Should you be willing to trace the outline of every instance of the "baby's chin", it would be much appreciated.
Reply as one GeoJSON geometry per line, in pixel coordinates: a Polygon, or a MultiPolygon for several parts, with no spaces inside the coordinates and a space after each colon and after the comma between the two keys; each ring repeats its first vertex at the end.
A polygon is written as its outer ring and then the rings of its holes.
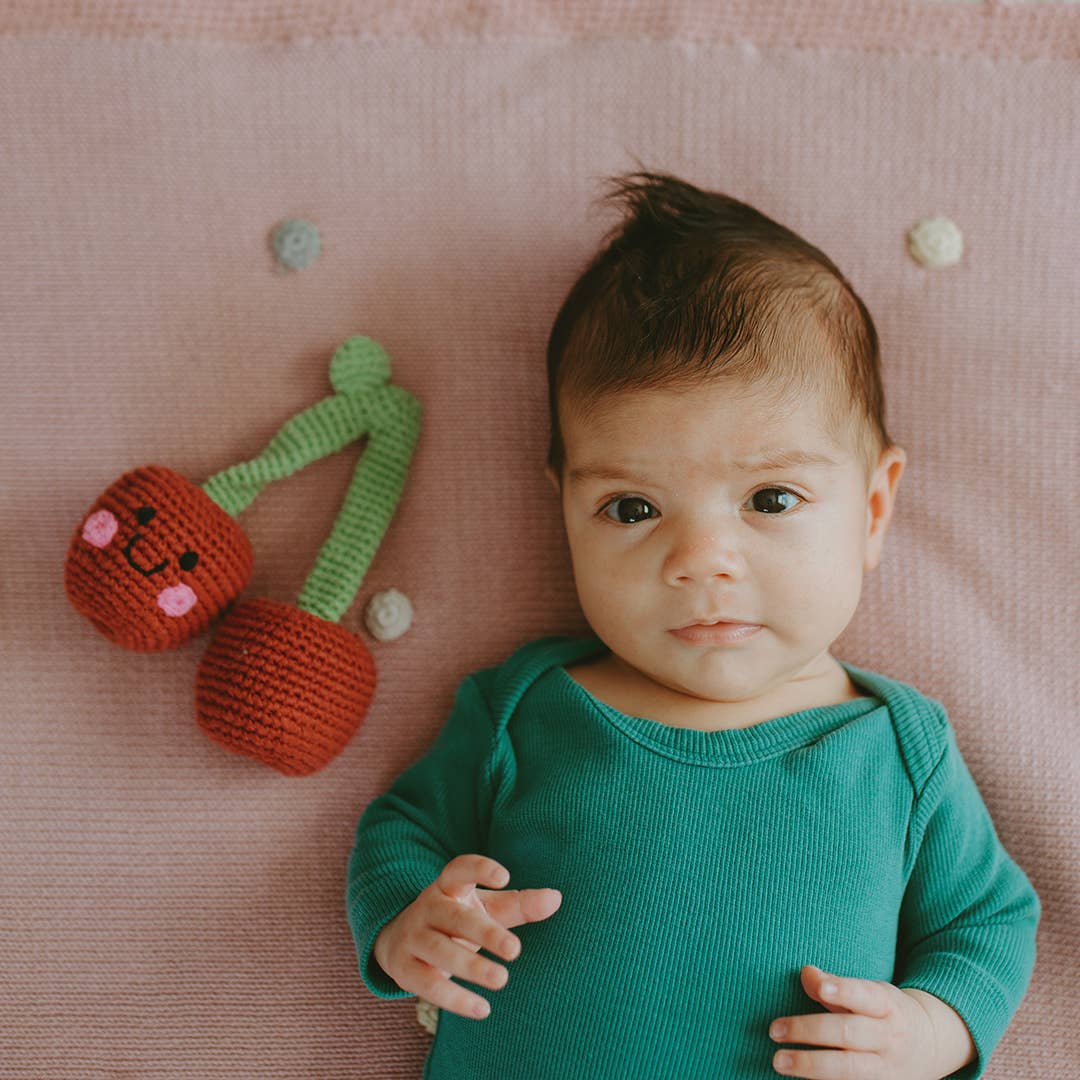
{"type": "Polygon", "coordinates": [[[756,684],[746,679],[734,681],[716,679],[706,683],[684,684],[664,684],[667,688],[680,697],[687,707],[732,706],[745,706],[764,700],[773,688],[756,684]]]}
{"type": "Polygon", "coordinates": [[[621,655],[613,654],[630,679],[645,680],[653,692],[670,697],[672,701],[690,708],[729,705],[744,705],[754,702],[776,689],[777,683],[762,680],[759,665],[744,657],[723,656],[720,660],[704,655],[682,662],[663,665],[643,661],[639,664],[621,655]]]}

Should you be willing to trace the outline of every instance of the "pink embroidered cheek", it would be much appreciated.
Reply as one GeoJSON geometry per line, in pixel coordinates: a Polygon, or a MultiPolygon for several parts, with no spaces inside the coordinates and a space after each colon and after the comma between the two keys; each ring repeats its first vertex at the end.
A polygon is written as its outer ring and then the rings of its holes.
{"type": "Polygon", "coordinates": [[[195,606],[197,600],[196,593],[184,583],[164,589],[158,594],[157,601],[159,607],[169,616],[178,617],[185,614],[195,606]]]}
{"type": "Polygon", "coordinates": [[[84,525],[82,533],[82,537],[85,541],[98,548],[104,548],[111,542],[118,529],[118,522],[114,515],[109,511],[102,509],[89,516],[84,525]]]}

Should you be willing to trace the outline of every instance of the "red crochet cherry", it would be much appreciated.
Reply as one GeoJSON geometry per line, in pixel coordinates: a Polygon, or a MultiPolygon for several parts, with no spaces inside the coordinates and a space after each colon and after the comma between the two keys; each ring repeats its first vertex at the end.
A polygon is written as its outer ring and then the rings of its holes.
{"type": "Polygon", "coordinates": [[[64,585],[69,600],[107,639],[136,652],[155,652],[173,648],[205,630],[242,592],[251,576],[255,556],[249,540],[236,521],[196,485],[166,467],[151,465],[125,473],[96,499],[71,538],[64,570],[64,585]]]}
{"type": "Polygon", "coordinates": [[[290,604],[265,597],[240,601],[225,617],[202,657],[196,673],[196,719],[205,734],[225,748],[250,757],[291,776],[307,775],[321,768],[340,753],[364,719],[375,690],[377,674],[374,659],[360,638],[339,625],[290,604]]]}

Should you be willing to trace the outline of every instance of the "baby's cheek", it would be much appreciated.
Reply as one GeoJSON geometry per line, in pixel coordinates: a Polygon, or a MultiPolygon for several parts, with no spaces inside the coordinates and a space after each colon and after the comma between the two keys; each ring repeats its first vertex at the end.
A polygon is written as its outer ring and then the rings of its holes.
{"type": "Polygon", "coordinates": [[[82,537],[85,541],[98,548],[104,548],[111,542],[117,531],[119,525],[116,518],[110,511],[102,509],[90,515],[85,522],[82,533],[82,537]]]}

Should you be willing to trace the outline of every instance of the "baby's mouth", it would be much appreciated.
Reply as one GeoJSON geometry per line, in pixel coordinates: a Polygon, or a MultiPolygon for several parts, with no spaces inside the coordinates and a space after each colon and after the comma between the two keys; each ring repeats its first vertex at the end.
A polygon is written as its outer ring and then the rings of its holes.
{"type": "Polygon", "coordinates": [[[124,555],[130,566],[145,576],[150,576],[164,570],[168,563],[167,559],[156,566],[149,569],[145,569],[137,564],[132,558],[131,551],[136,542],[142,539],[142,534],[135,534],[128,543],[123,550],[124,555]]]}

